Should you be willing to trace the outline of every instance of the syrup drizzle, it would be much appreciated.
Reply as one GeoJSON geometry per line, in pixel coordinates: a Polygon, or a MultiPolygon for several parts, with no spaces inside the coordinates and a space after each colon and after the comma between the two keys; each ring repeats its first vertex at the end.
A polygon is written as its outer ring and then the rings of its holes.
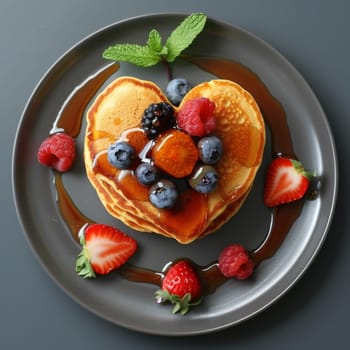
{"type": "Polygon", "coordinates": [[[80,134],[82,122],[82,118],[84,110],[91,99],[106,80],[108,78],[119,69],[119,65],[114,63],[103,68],[88,78],[75,88],[65,101],[59,111],[50,133],[51,134],[63,131],[74,138],[80,134]]]}
{"type": "Polygon", "coordinates": [[[95,223],[95,222],[81,213],[81,212],[73,202],[71,197],[66,190],[63,183],[62,178],[62,173],[55,172],[55,184],[57,195],[57,202],[61,213],[70,230],[72,236],[75,241],[79,243],[79,232],[85,224],[91,224],[95,223]]]}
{"type": "MultiPolygon", "coordinates": [[[[214,58],[194,57],[185,57],[186,60],[211,73],[220,78],[235,81],[243,87],[253,95],[260,107],[266,123],[271,132],[272,140],[272,158],[280,154],[296,158],[285,112],[281,104],[270,93],[265,85],[257,75],[249,69],[241,64],[230,60],[214,58]]],[[[99,70],[77,87],[68,98],[62,107],[54,123],[51,133],[63,130],[73,137],[77,137],[81,130],[83,112],[90,100],[106,80],[119,69],[119,65],[113,64],[99,70]]],[[[303,201],[298,201],[271,210],[271,225],[262,243],[254,250],[249,253],[256,265],[273,256],[284,240],[294,222],[300,215],[303,205],[303,201]]],[[[70,230],[75,241],[79,241],[78,235],[81,228],[87,223],[93,223],[94,221],[83,215],[74,203],[64,186],[61,174],[55,172],[55,182],[58,203],[62,216],[70,230]]],[[[127,263],[117,271],[125,278],[134,282],[150,283],[160,286],[166,270],[159,272],[136,266],[127,263]]],[[[204,294],[212,293],[227,280],[219,271],[217,261],[205,266],[198,266],[192,262],[196,268],[203,285],[204,294]]],[[[172,262],[166,265],[170,266],[172,262]]]]}
{"type": "MultiPolygon", "coordinates": [[[[240,63],[225,59],[221,59],[206,57],[185,57],[186,60],[211,73],[220,78],[234,81],[250,92],[259,105],[265,121],[271,132],[271,157],[282,155],[297,159],[293,146],[291,134],[288,125],[285,110],[281,104],[269,91],[258,75],[240,63]]],[[[303,201],[298,201],[271,209],[271,224],[265,239],[255,250],[250,253],[251,257],[257,264],[273,256],[282,243],[294,222],[300,215],[303,205],[303,201]]]]}

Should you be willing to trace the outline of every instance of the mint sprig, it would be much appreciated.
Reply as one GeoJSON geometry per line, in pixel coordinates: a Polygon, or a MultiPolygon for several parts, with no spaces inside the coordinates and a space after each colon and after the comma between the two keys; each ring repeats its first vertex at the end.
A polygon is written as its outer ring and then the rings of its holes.
{"type": "Polygon", "coordinates": [[[182,21],[178,27],[173,30],[163,46],[160,33],[154,29],[149,32],[148,38],[146,45],[130,44],[118,44],[108,47],[103,53],[103,58],[115,61],[129,62],[141,67],[149,67],[155,65],[161,61],[172,62],[187,48],[204,28],[207,18],[205,14],[201,13],[193,13],[182,21]]]}

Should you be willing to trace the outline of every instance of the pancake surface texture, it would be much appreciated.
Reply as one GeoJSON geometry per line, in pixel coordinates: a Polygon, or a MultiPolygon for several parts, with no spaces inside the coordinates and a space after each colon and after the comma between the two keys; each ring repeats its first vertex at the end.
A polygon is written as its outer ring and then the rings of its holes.
{"type": "Polygon", "coordinates": [[[140,128],[141,118],[145,109],[152,103],[169,102],[159,87],[150,81],[144,81],[131,77],[120,77],[108,85],[96,98],[87,113],[87,125],[85,139],[84,157],[87,175],[103,205],[110,214],[135,230],[156,233],[176,239],[180,243],[186,244],[217,230],[238,211],[248,194],[261,163],[265,144],[265,126],[259,107],[251,95],[235,82],[219,79],[197,85],[185,96],[179,107],[174,107],[176,112],[189,100],[199,97],[206,97],[215,103],[216,128],[212,133],[221,139],[224,147],[223,156],[215,166],[219,177],[218,187],[207,195],[199,193],[188,187],[181,191],[177,205],[171,209],[157,209],[148,199],[149,187],[139,184],[132,170],[119,170],[111,166],[107,159],[107,148],[118,139],[130,141],[137,152],[141,154],[147,142],[140,128]]]}

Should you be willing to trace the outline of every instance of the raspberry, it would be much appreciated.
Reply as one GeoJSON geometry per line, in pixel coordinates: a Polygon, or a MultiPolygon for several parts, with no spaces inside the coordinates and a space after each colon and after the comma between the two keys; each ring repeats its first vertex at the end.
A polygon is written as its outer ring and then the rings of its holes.
{"type": "Polygon", "coordinates": [[[254,268],[254,263],[249,256],[245,249],[242,245],[234,244],[235,245],[230,245],[223,249],[219,257],[219,268],[222,274],[226,277],[235,277],[239,279],[245,279],[249,277],[252,273],[254,268]]]}
{"type": "Polygon", "coordinates": [[[161,133],[175,126],[174,109],[169,103],[162,102],[160,103],[151,104],[144,112],[141,121],[141,126],[144,131],[149,139],[153,139],[161,133]]]}
{"type": "Polygon", "coordinates": [[[191,100],[186,101],[179,111],[177,118],[177,122],[179,127],[193,136],[197,136],[201,137],[210,133],[215,129],[216,124],[215,117],[213,113],[215,109],[215,105],[212,101],[207,98],[203,97],[199,97],[191,100]]]}
{"type": "Polygon", "coordinates": [[[60,172],[64,172],[68,171],[71,167],[75,158],[75,145],[74,141],[72,137],[66,134],[62,133],[57,133],[46,138],[41,144],[38,149],[37,158],[40,164],[50,167],[60,172]]]}

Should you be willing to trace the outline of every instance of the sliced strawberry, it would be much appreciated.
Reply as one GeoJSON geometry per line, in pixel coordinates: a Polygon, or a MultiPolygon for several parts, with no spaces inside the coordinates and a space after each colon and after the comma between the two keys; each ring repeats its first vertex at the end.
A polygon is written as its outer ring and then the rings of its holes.
{"type": "Polygon", "coordinates": [[[309,186],[311,179],[314,175],[305,170],[301,162],[299,161],[284,157],[278,157],[273,159],[268,168],[265,181],[264,198],[264,202],[267,207],[272,207],[298,200],[304,196],[309,186]]]}
{"type": "Polygon", "coordinates": [[[188,312],[190,306],[194,306],[199,304],[201,300],[201,285],[200,280],[192,264],[186,260],[180,260],[180,261],[171,266],[167,272],[162,282],[162,289],[157,291],[155,295],[158,302],[162,302],[169,301],[174,304],[173,313],[179,312],[184,315],[188,312]]]}
{"type": "Polygon", "coordinates": [[[137,248],[137,242],[132,237],[128,236],[114,227],[102,224],[93,224],[88,226],[87,226],[81,238],[81,243],[83,248],[76,261],[76,272],[84,278],[91,278],[96,277],[96,274],[107,274],[125,264],[130,257],[134,254],[137,248]]]}

